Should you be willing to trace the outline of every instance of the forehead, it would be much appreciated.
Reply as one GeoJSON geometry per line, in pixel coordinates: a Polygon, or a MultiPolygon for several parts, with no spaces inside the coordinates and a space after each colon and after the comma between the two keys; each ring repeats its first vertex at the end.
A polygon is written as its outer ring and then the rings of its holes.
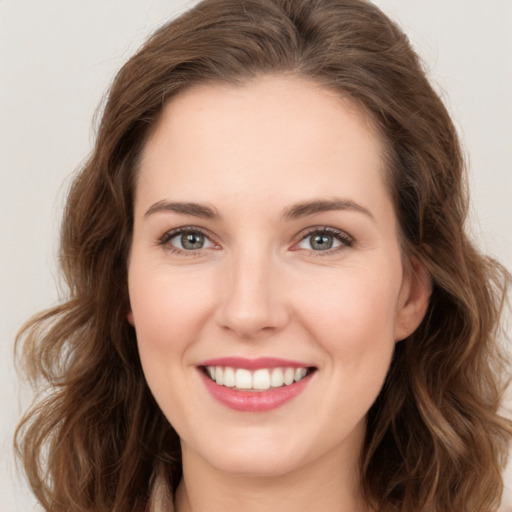
{"type": "MultiPolygon", "coordinates": [[[[250,196],[257,192],[265,194],[279,192],[283,199],[288,195],[293,196],[292,189],[311,188],[311,194],[329,195],[333,186],[364,189],[371,183],[383,184],[383,144],[372,124],[350,100],[309,80],[280,76],[264,76],[241,85],[204,84],[187,89],[176,96],[166,106],[144,149],[141,161],[137,195],[159,181],[159,187],[185,194],[192,194],[196,200],[207,200],[221,188],[232,190],[250,196]]],[[[302,198],[289,197],[290,201],[302,198]]]]}

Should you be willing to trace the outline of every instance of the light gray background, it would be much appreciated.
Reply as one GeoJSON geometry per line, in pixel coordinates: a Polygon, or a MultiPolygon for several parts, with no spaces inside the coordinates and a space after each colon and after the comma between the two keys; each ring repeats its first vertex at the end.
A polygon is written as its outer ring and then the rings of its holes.
{"type": "MultiPolygon", "coordinates": [[[[92,121],[95,110],[115,72],[153,29],[196,2],[178,0],[0,0],[0,237],[0,512],[32,511],[34,503],[21,477],[15,471],[11,448],[12,431],[26,397],[18,385],[13,366],[12,348],[15,332],[30,314],[57,302],[55,253],[60,215],[70,174],[80,165],[90,149],[94,134],[92,121]]],[[[470,182],[473,202],[472,231],[485,249],[512,269],[512,0],[376,0],[377,4],[401,23],[424,58],[431,77],[449,106],[465,144],[471,167],[470,182]]],[[[509,488],[503,509],[512,512],[512,492],[509,488]]],[[[512,487],[512,464],[505,481],[512,487]]]]}

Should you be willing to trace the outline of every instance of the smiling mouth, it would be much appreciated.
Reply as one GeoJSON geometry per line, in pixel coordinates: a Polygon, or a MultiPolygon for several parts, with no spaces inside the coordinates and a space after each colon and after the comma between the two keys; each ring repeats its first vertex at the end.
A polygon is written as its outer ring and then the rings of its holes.
{"type": "Polygon", "coordinates": [[[207,377],[218,385],[226,387],[234,390],[258,392],[281,388],[299,382],[312,373],[317,369],[314,367],[286,367],[264,368],[253,370],[242,368],[237,368],[226,366],[201,366],[200,368],[207,377]]]}

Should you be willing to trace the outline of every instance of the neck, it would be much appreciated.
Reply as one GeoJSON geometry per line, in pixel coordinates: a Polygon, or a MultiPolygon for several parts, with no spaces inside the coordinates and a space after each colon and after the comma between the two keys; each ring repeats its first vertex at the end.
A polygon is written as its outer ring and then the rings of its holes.
{"type": "Polygon", "coordinates": [[[320,510],[324,512],[369,512],[360,494],[359,467],[358,458],[359,452],[349,460],[333,450],[307,465],[280,475],[244,475],[227,473],[212,467],[196,453],[183,447],[183,478],[178,489],[175,502],[176,512],[232,512],[242,510],[246,512],[261,512],[271,510],[275,512],[309,512],[313,510],[320,510]]]}

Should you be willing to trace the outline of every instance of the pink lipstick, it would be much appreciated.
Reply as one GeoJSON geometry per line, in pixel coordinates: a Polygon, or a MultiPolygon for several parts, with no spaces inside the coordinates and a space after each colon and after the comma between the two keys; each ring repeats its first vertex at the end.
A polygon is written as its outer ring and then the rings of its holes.
{"type": "Polygon", "coordinates": [[[242,358],[218,358],[204,361],[197,367],[207,389],[214,398],[224,405],[237,411],[258,412],[268,411],[282,405],[302,393],[310,381],[310,377],[316,368],[300,362],[273,358],[246,359],[242,358]]]}

